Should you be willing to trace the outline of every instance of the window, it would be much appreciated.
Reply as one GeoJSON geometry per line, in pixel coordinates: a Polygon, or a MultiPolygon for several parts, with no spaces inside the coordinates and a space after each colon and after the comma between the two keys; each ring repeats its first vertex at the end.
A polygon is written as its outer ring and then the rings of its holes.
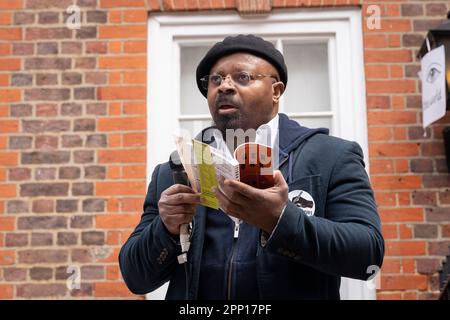
{"type": "MultiPolygon", "coordinates": [[[[367,158],[367,138],[361,17],[360,9],[310,10],[274,11],[269,16],[244,18],[235,13],[210,13],[187,15],[168,15],[158,14],[150,16],[148,27],[148,125],[147,176],[149,180],[155,166],[159,163],[167,161],[168,156],[175,148],[173,141],[173,133],[179,128],[186,128],[194,135],[212,123],[206,100],[196,88],[195,71],[200,60],[211,46],[228,35],[247,34],[256,34],[272,42],[284,55],[289,74],[287,89],[280,102],[280,111],[308,127],[328,127],[332,135],[359,142],[367,158]]],[[[375,299],[375,292],[368,289],[364,282],[342,278],[341,295],[343,299],[375,299]]],[[[152,294],[149,298],[163,298],[165,293],[164,288],[152,294]]]]}

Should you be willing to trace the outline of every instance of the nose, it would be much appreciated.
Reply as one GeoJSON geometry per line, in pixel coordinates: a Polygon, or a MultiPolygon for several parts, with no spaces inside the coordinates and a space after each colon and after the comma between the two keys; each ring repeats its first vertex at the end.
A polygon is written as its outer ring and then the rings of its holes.
{"type": "Polygon", "coordinates": [[[230,75],[227,75],[227,76],[223,78],[221,83],[219,87],[218,86],[219,91],[226,93],[229,93],[235,91],[235,88],[234,83],[230,75]]]}

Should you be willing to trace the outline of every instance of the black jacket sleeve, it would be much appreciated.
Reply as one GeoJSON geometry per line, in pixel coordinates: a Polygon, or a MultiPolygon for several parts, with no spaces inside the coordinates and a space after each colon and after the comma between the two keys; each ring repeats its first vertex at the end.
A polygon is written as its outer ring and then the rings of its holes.
{"type": "Polygon", "coordinates": [[[324,217],[307,216],[303,211],[290,201],[265,247],[272,252],[290,252],[293,259],[329,274],[365,280],[373,274],[373,268],[381,267],[384,254],[384,242],[381,232],[381,225],[369,180],[364,165],[362,151],[358,144],[349,142],[336,161],[331,173],[326,198],[325,213],[324,217]]]}
{"type": "Polygon", "coordinates": [[[144,212],[139,223],[127,241],[122,247],[119,256],[119,263],[122,275],[130,291],[136,294],[144,294],[156,289],[168,281],[177,263],[177,256],[179,253],[179,246],[163,224],[159,217],[157,200],[160,165],[158,165],[153,172],[152,177],[144,204],[144,212]]]}

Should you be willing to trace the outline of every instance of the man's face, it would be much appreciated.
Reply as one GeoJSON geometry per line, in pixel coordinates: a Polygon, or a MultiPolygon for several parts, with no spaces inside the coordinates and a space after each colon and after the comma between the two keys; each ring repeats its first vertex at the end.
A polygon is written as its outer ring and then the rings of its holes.
{"type": "Polygon", "coordinates": [[[247,53],[236,53],[224,57],[217,61],[210,71],[210,75],[219,75],[226,77],[219,86],[208,85],[207,98],[210,112],[217,127],[225,137],[225,129],[256,129],[261,125],[271,120],[278,113],[278,100],[284,89],[283,84],[270,77],[261,77],[255,80],[251,80],[247,86],[243,86],[236,83],[231,79],[231,74],[244,71],[254,76],[259,75],[272,75],[279,79],[278,73],[274,67],[268,62],[263,59],[247,53]]]}

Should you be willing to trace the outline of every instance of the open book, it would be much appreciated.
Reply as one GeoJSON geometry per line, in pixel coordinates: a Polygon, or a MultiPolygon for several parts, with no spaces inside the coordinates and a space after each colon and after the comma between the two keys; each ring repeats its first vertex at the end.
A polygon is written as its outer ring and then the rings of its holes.
{"type": "Polygon", "coordinates": [[[257,188],[263,189],[272,187],[274,185],[273,176],[272,149],[268,146],[255,143],[245,143],[238,146],[234,152],[233,159],[229,154],[202,142],[194,139],[189,139],[182,136],[175,136],[175,141],[181,161],[194,191],[202,194],[202,204],[215,209],[219,208],[218,200],[213,192],[213,188],[218,186],[218,182],[222,179],[228,179],[237,180],[257,188]]]}

